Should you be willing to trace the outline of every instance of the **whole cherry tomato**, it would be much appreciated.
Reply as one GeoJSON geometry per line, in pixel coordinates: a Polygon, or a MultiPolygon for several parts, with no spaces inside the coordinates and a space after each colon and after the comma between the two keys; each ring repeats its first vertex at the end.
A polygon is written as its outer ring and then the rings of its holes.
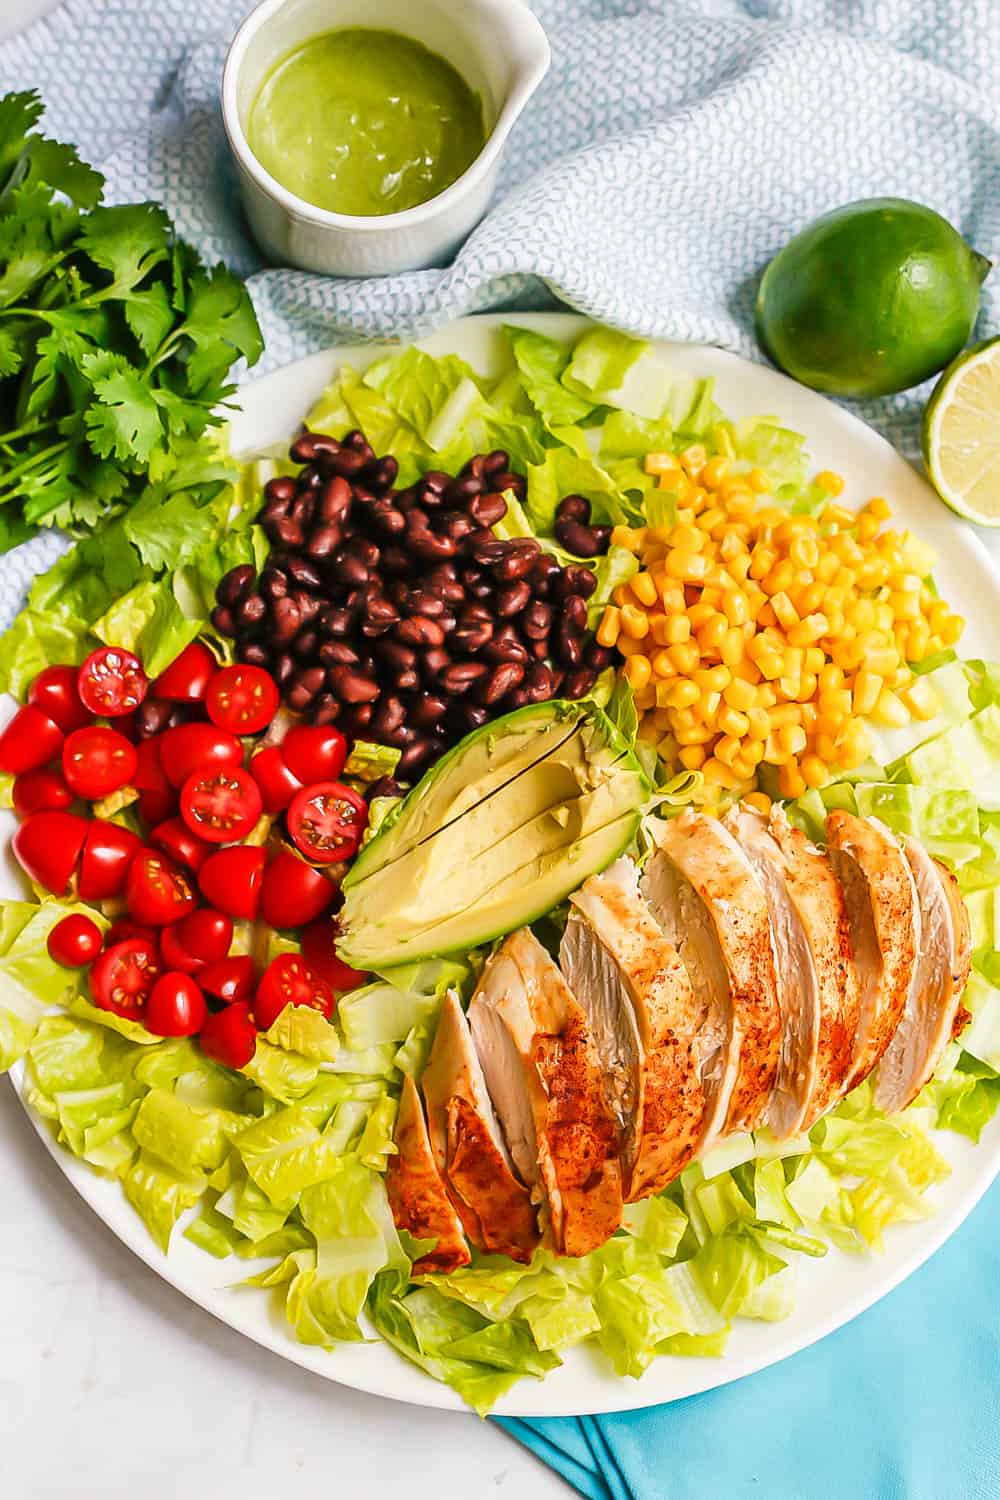
{"type": "Polygon", "coordinates": [[[104,942],[105,948],[110,948],[119,943],[138,938],[144,941],[155,950],[158,950],[160,931],[139,923],[126,916],[118,918],[107,931],[104,942]]]}
{"type": "Polygon", "coordinates": [[[171,786],[162,767],[160,756],[161,735],[141,739],[136,747],[137,760],[133,783],[139,791],[165,791],[171,786]]]}
{"type": "Polygon", "coordinates": [[[11,846],[16,858],[30,878],[54,894],[61,895],[66,891],[80,855],[89,826],[87,819],[64,811],[44,810],[32,814],[21,823],[14,833],[11,846]]]}
{"type": "Polygon", "coordinates": [[[260,732],[271,723],[279,707],[280,697],[276,682],[263,668],[245,664],[238,664],[218,670],[209,683],[205,700],[208,716],[214,724],[237,735],[250,735],[260,732]]]}
{"type": "Polygon", "coordinates": [[[281,850],[271,861],[264,873],[260,904],[260,914],[266,923],[280,929],[304,926],[325,913],[333,903],[337,893],[333,884],[320,872],[287,850],[281,850]]]}
{"type": "Polygon", "coordinates": [[[147,1000],[161,971],[159,956],[154,946],[139,938],[133,938],[104,949],[96,958],[90,971],[89,980],[93,1000],[98,1007],[135,1021],[142,1020],[147,1000]]]}
{"type": "Polygon", "coordinates": [[[207,964],[224,959],[228,953],[233,933],[233,921],[224,913],[205,907],[196,910],[176,924],[164,929],[160,945],[164,959],[168,966],[186,973],[196,973],[207,964]]]}
{"type": "Polygon", "coordinates": [[[141,847],[141,840],[133,831],[105,819],[94,819],[89,822],[82,852],[79,879],[79,893],[82,900],[95,902],[118,896],[124,890],[131,862],[141,847]]]}
{"type": "Polygon", "coordinates": [[[100,725],[91,725],[71,732],[62,747],[62,767],[67,783],[77,796],[97,800],[129,785],[136,769],[137,761],[136,749],[126,738],[114,729],[100,725]]]}
{"type": "Polygon", "coordinates": [[[336,954],[336,944],[339,934],[336,919],[324,918],[308,925],[301,934],[300,943],[302,954],[309,967],[335,991],[344,992],[357,988],[368,982],[369,974],[353,969],[336,954]]]}
{"type": "Polygon", "coordinates": [[[139,814],[147,827],[156,827],[175,817],[179,811],[179,797],[175,789],[168,785],[163,791],[141,791],[137,806],[139,814]]]}
{"type": "Polygon", "coordinates": [[[253,961],[248,955],[233,955],[207,965],[199,971],[198,980],[202,988],[207,994],[228,1004],[236,1000],[248,999],[255,989],[255,969],[253,961]]]}
{"type": "Polygon", "coordinates": [[[217,662],[210,650],[202,642],[195,641],[187,646],[152,684],[152,691],[157,697],[174,701],[197,702],[203,700],[210,680],[217,669],[217,662]]]}
{"type": "Polygon", "coordinates": [[[73,796],[60,773],[40,767],[17,776],[12,789],[12,802],[14,810],[22,817],[43,809],[64,809],[72,805],[73,796]]]}
{"type": "Polygon", "coordinates": [[[242,745],[236,737],[210,724],[193,722],[168,730],[160,740],[160,762],[166,777],[173,786],[180,788],[193,772],[206,773],[210,770],[241,766],[243,757],[242,745]]]}
{"type": "Polygon", "coordinates": [[[289,833],[297,846],[309,859],[317,863],[327,864],[352,859],[360,847],[368,816],[368,806],[364,798],[340,782],[323,782],[318,784],[304,787],[293,799],[287,815],[289,833]]]}
{"type": "Polygon", "coordinates": [[[60,965],[71,968],[82,967],[92,962],[101,951],[102,941],[100,930],[90,918],[80,913],[73,913],[59,920],[48,933],[47,950],[51,958],[60,965]]]}
{"type": "Polygon", "coordinates": [[[250,1002],[238,999],[216,1013],[208,1015],[202,1026],[199,1041],[202,1051],[211,1059],[225,1066],[236,1069],[244,1068],[253,1058],[256,1048],[257,1029],[253,1019],[250,1002]]]}
{"type": "Polygon", "coordinates": [[[130,914],[141,923],[155,927],[162,927],[178,921],[194,909],[197,903],[195,893],[187,874],[168,857],[157,850],[142,848],[134,857],[128,872],[126,887],[126,900],[130,914]]]}
{"type": "Polygon", "coordinates": [[[88,656],[78,671],[78,685],[79,695],[84,707],[97,716],[114,717],[129,714],[139,706],[147,695],[149,681],[139,659],[132,653],[118,647],[106,646],[97,649],[88,656]]]}
{"type": "Polygon", "coordinates": [[[336,780],[340,775],[347,760],[348,748],[344,735],[332,726],[298,725],[290,730],[281,743],[281,751],[287,766],[303,785],[336,780]]]}
{"type": "Polygon", "coordinates": [[[181,793],[181,816],[188,826],[197,836],[210,843],[231,843],[242,839],[256,824],[261,814],[262,802],[260,790],[251,775],[240,766],[227,766],[193,772],[184,783],[181,793]]]}
{"type": "Polygon", "coordinates": [[[167,1037],[179,1037],[195,1035],[200,1031],[208,1015],[204,994],[198,984],[186,973],[167,971],[155,982],[148,998],[143,1019],[147,1030],[156,1035],[167,1037]]]}
{"type": "Polygon", "coordinates": [[[198,870],[212,850],[212,846],[194,834],[182,818],[171,818],[156,826],[149,835],[149,843],[170,855],[180,863],[193,870],[198,870]]]}
{"type": "Polygon", "coordinates": [[[27,696],[27,702],[41,710],[66,733],[90,723],[93,717],[80,698],[78,686],[78,668],[71,665],[53,665],[43,670],[33,681],[27,696]]]}
{"type": "Polygon", "coordinates": [[[257,846],[238,845],[212,853],[204,862],[198,872],[199,885],[203,896],[211,905],[236,919],[255,921],[260,907],[263,879],[267,858],[265,851],[257,846]]]}
{"type": "Polygon", "coordinates": [[[0,772],[17,775],[41,767],[59,755],[63,741],[63,730],[44,712],[34,705],[28,704],[18,709],[0,733],[0,772]]]}
{"type": "Polygon", "coordinates": [[[256,753],[250,761],[249,770],[260,788],[264,811],[273,817],[284,810],[301,787],[301,783],[288,767],[278,746],[268,746],[256,753]]]}
{"type": "Polygon", "coordinates": [[[299,955],[285,952],[272,960],[262,975],[254,1001],[254,1014],[258,1027],[263,1031],[267,1031],[287,1005],[305,1006],[317,1011],[327,1019],[332,1016],[335,1002],[333,992],[329,985],[312,971],[299,955]]]}

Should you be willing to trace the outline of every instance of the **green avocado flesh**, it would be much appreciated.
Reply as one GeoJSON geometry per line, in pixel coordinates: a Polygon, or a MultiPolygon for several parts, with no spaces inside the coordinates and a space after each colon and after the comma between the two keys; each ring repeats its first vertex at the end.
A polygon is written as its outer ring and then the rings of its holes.
{"type": "Polygon", "coordinates": [[[533,920],[553,908],[590,875],[606,867],[632,840],[650,787],[635,757],[602,712],[573,703],[552,702],[519,710],[464,739],[426,775],[362,852],[345,881],[339,953],[356,968],[376,969],[480,945],[533,920]]]}

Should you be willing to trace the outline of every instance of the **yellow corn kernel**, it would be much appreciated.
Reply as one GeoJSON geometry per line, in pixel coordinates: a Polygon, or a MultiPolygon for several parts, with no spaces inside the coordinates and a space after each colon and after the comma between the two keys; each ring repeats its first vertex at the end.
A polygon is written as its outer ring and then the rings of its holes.
{"type": "MultiPolygon", "coordinates": [[[[845,485],[843,477],[833,471],[823,470],[816,475],[815,482],[830,495],[837,496],[842,495],[845,485]]],[[[853,520],[852,515],[848,524],[853,520]]],[[[828,511],[832,508],[827,506],[828,511]]]]}
{"type": "Polygon", "coordinates": [[[715,456],[704,465],[698,476],[699,483],[706,489],[710,491],[715,491],[726,476],[728,469],[728,462],[726,458],[721,456],[715,456]]]}
{"type": "Polygon", "coordinates": [[[855,533],[859,541],[866,542],[873,540],[879,531],[879,523],[876,518],[869,514],[861,513],[857,519],[855,533]]]}
{"type": "Polygon", "coordinates": [[[768,764],[778,766],[784,764],[789,759],[789,752],[782,747],[776,735],[772,733],[765,742],[763,760],[768,764]]]}
{"type": "Polygon", "coordinates": [[[669,633],[669,629],[674,619],[683,618],[682,616],[668,616],[661,614],[655,614],[650,617],[650,635],[657,646],[663,647],[673,643],[669,633]]]}
{"type": "Polygon", "coordinates": [[[927,617],[929,627],[933,633],[939,634],[950,615],[950,609],[944,600],[936,599],[929,607],[927,617]]]}
{"type": "Polygon", "coordinates": [[[725,511],[720,506],[711,506],[700,513],[697,522],[698,529],[704,534],[710,534],[717,528],[725,528],[728,523],[725,511]]]}
{"type": "Polygon", "coordinates": [[[788,640],[792,645],[805,646],[813,644],[827,634],[829,629],[829,622],[827,617],[822,611],[808,615],[788,631],[788,640]]]}
{"type": "Polygon", "coordinates": [[[926,677],[914,679],[911,685],[904,689],[899,696],[914,718],[920,721],[928,721],[934,718],[941,708],[940,701],[932,685],[926,677]]]}
{"type": "Polygon", "coordinates": [[[620,612],[620,618],[621,630],[628,636],[635,640],[642,640],[648,635],[650,628],[649,616],[641,610],[631,605],[625,605],[620,612]]]}
{"type": "Polygon", "coordinates": [[[661,682],[665,679],[674,680],[676,676],[675,667],[667,649],[661,649],[653,654],[650,659],[653,673],[661,682]]]}
{"type": "Polygon", "coordinates": [[[713,750],[714,756],[728,766],[732,767],[734,761],[740,753],[741,747],[741,740],[730,735],[723,735],[714,743],[713,750]]]}
{"type": "Polygon", "coordinates": [[[776,732],[780,728],[790,725],[799,725],[801,721],[801,711],[799,705],[791,703],[784,703],[771,708],[768,712],[769,729],[776,732]]]}
{"type": "Polygon", "coordinates": [[[798,755],[806,748],[807,738],[805,731],[800,724],[789,723],[781,726],[777,732],[777,739],[780,746],[789,755],[798,755]]]}
{"type": "Polygon", "coordinates": [[[812,735],[815,731],[815,726],[818,715],[818,710],[814,702],[801,703],[802,717],[802,724],[808,735],[812,735]]]}
{"type": "Polygon", "coordinates": [[[677,758],[686,769],[697,772],[703,766],[707,756],[707,752],[703,744],[688,744],[680,747],[677,753],[677,758]]]}
{"type": "Polygon", "coordinates": [[[795,566],[785,557],[777,562],[767,575],[760,579],[761,587],[772,598],[779,593],[788,591],[795,584],[795,566]]]}
{"type": "Polygon", "coordinates": [[[682,746],[698,744],[703,745],[707,744],[713,740],[715,731],[706,725],[702,724],[686,729],[675,729],[674,734],[678,744],[682,746]]]}
{"type": "Polygon", "coordinates": [[[844,687],[837,687],[820,692],[817,699],[817,705],[821,713],[848,716],[852,712],[853,702],[851,691],[844,687]]]}
{"type": "Polygon", "coordinates": [[[777,555],[774,549],[759,542],[751,551],[751,560],[749,570],[749,576],[755,580],[761,580],[770,573],[777,560],[777,555]]]}
{"type": "Polygon", "coordinates": [[[666,614],[683,614],[686,608],[686,601],[683,588],[665,577],[663,586],[661,590],[661,605],[666,614]]]}
{"type": "Polygon", "coordinates": [[[634,575],[630,582],[630,587],[640,604],[648,607],[658,603],[658,592],[655,581],[648,571],[640,571],[634,575]]]}
{"type": "Polygon", "coordinates": [[[763,758],[764,752],[764,744],[759,740],[752,738],[744,738],[738,761],[743,761],[754,770],[763,758]]]}
{"type": "Polygon", "coordinates": [[[881,497],[873,497],[867,504],[864,509],[878,521],[883,522],[889,519],[891,515],[891,510],[889,505],[885,499],[881,497]]]}
{"type": "Polygon", "coordinates": [[[698,644],[703,656],[711,653],[718,654],[729,628],[725,616],[714,612],[697,631],[698,644]]]}
{"type": "Polygon", "coordinates": [[[817,674],[817,686],[820,693],[840,688],[844,682],[844,673],[842,668],[831,662],[822,666],[817,674]]]}
{"type": "Polygon", "coordinates": [[[719,730],[725,734],[740,739],[744,738],[749,730],[749,721],[746,714],[726,703],[717,713],[716,722],[719,730]]]}
{"type": "Polygon", "coordinates": [[[756,655],[756,664],[765,680],[769,682],[778,680],[784,674],[784,667],[783,656],[781,652],[765,648],[756,655]]]}
{"type": "Polygon", "coordinates": [[[903,647],[903,654],[906,660],[912,662],[922,661],[929,654],[930,632],[924,620],[918,620],[912,624],[906,632],[903,647]]]}
{"type": "Polygon", "coordinates": [[[902,727],[909,722],[911,716],[909,710],[896,693],[884,686],[870,716],[874,722],[887,727],[902,727]]]}
{"type": "Polygon", "coordinates": [[[802,756],[799,765],[799,770],[806,787],[818,788],[824,785],[829,778],[829,769],[825,762],[815,753],[809,753],[802,756]]]}
{"type": "Polygon", "coordinates": [[[740,678],[734,677],[722,691],[723,698],[729,706],[739,712],[745,712],[755,706],[757,699],[756,691],[753,686],[740,678]]]}
{"type": "Polygon", "coordinates": [[[645,654],[647,649],[644,641],[634,639],[623,633],[619,637],[617,644],[617,650],[627,659],[637,654],[645,654]]]}
{"type": "Polygon", "coordinates": [[[816,675],[820,672],[826,663],[826,655],[819,646],[809,646],[803,649],[803,660],[802,669],[804,673],[816,675]]]}
{"type": "Polygon", "coordinates": [[[896,621],[904,620],[911,621],[918,619],[921,613],[919,599],[916,594],[898,590],[891,591],[889,602],[896,621]]]}
{"type": "Polygon", "coordinates": [[[654,451],[646,455],[644,467],[647,473],[657,475],[676,471],[679,467],[679,462],[676,456],[670,452],[660,451],[654,451]]]}
{"type": "Polygon", "coordinates": [[[701,727],[701,720],[693,707],[684,707],[671,710],[671,729],[675,731],[701,727]]]}
{"type": "Polygon", "coordinates": [[[870,671],[884,677],[889,675],[897,669],[900,663],[899,652],[892,646],[876,642],[870,638],[862,638],[858,643],[862,649],[862,659],[866,668],[870,671]]]}
{"type": "Polygon", "coordinates": [[[685,521],[674,526],[670,532],[669,539],[669,545],[673,550],[697,552],[705,549],[706,541],[704,534],[700,532],[695,524],[689,524],[685,521]]]}
{"type": "Polygon", "coordinates": [[[701,694],[695,683],[689,680],[680,680],[672,687],[667,697],[667,701],[670,707],[679,710],[687,709],[699,701],[701,694]]]}
{"type": "Polygon", "coordinates": [[[771,800],[764,792],[756,791],[747,795],[743,800],[747,805],[765,817],[769,816],[772,805],[771,800]]]}
{"type": "Polygon", "coordinates": [[[669,720],[666,716],[669,703],[669,693],[679,680],[675,678],[660,678],[655,684],[654,690],[657,715],[665,715],[661,723],[658,717],[659,728],[666,729],[670,727],[669,720]]]}
{"type": "Polygon", "coordinates": [[[747,623],[750,617],[746,596],[740,589],[731,588],[723,591],[722,609],[728,623],[732,626],[741,626],[747,623]]]}
{"type": "Polygon", "coordinates": [[[803,704],[812,700],[817,691],[817,677],[813,674],[804,673],[799,681],[798,690],[794,697],[798,703],[803,704]]]}
{"type": "Polygon", "coordinates": [[[825,553],[820,556],[814,570],[818,580],[825,583],[832,582],[841,566],[838,558],[832,553],[825,553]]]}
{"type": "Polygon", "coordinates": [[[815,538],[808,535],[802,535],[795,538],[790,545],[788,551],[788,558],[795,566],[811,570],[817,565],[820,556],[819,547],[815,538]]]}
{"type": "Polygon", "coordinates": [[[672,645],[683,643],[689,641],[691,637],[691,621],[687,615],[675,615],[665,619],[663,631],[664,639],[663,644],[672,645]]]}
{"type": "Polygon", "coordinates": [[[751,489],[758,493],[770,493],[772,486],[769,476],[759,467],[753,467],[749,473],[747,479],[751,489]]]}
{"type": "Polygon", "coordinates": [[[862,643],[858,640],[844,640],[830,645],[829,652],[830,658],[843,668],[845,672],[853,671],[860,667],[865,660],[865,652],[862,643]]]}
{"type": "Polygon", "coordinates": [[[739,785],[740,779],[737,774],[713,755],[703,766],[702,771],[706,783],[711,786],[720,786],[732,791],[739,785]]]}
{"type": "Polygon", "coordinates": [[[691,445],[680,454],[680,465],[691,478],[697,475],[706,464],[708,457],[707,452],[703,444],[697,443],[691,445]]]}
{"type": "Polygon", "coordinates": [[[867,669],[860,669],[855,676],[852,693],[852,707],[855,714],[865,716],[871,713],[877,703],[884,681],[878,674],[867,669]]]}
{"type": "Polygon", "coordinates": [[[745,640],[742,630],[738,627],[730,627],[719,649],[720,658],[725,665],[731,669],[735,668],[743,660],[745,653],[745,640]]]}
{"type": "Polygon", "coordinates": [[[778,778],[779,790],[784,798],[791,799],[801,796],[806,790],[807,784],[802,774],[798,763],[794,758],[790,758],[787,762],[780,767],[778,778]]]}
{"type": "Polygon", "coordinates": [[[645,542],[645,529],[636,530],[622,525],[616,525],[612,530],[610,539],[612,544],[621,547],[638,554],[641,550],[645,542]]]}
{"type": "Polygon", "coordinates": [[[596,632],[596,641],[602,646],[610,648],[616,645],[621,630],[620,613],[616,607],[609,605],[605,610],[596,632]]]}
{"type": "Polygon", "coordinates": [[[964,618],[953,614],[948,616],[940,630],[941,640],[946,647],[954,646],[959,640],[964,629],[964,618]]]}
{"type": "Polygon", "coordinates": [[[731,680],[731,674],[728,668],[721,664],[709,667],[697,669],[692,674],[694,682],[705,692],[723,692],[731,680]]]}
{"type": "Polygon", "coordinates": [[[755,741],[766,741],[770,733],[770,723],[769,712],[766,708],[759,706],[752,706],[746,710],[748,725],[748,736],[755,741]]]}
{"type": "Polygon", "coordinates": [[[771,596],[770,607],[778,623],[787,631],[800,622],[800,617],[788,594],[783,591],[779,591],[771,596]]]}
{"type": "Polygon", "coordinates": [[[649,659],[645,655],[637,654],[629,657],[624,668],[625,675],[631,686],[637,692],[649,684],[652,674],[652,668],[649,659]]]}

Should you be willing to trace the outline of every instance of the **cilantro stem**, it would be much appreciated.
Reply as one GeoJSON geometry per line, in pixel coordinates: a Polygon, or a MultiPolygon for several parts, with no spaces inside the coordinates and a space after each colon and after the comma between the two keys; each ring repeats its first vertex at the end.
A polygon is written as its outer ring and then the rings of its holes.
{"type": "Polygon", "coordinates": [[[53,418],[45,421],[38,420],[24,424],[5,433],[0,433],[0,447],[8,446],[17,439],[35,434],[58,425],[57,419],[53,418]]]}
{"type": "Polygon", "coordinates": [[[68,439],[51,445],[37,453],[26,458],[5,471],[0,482],[0,492],[18,488],[21,480],[27,475],[41,468],[67,450],[70,446],[68,439]]]}

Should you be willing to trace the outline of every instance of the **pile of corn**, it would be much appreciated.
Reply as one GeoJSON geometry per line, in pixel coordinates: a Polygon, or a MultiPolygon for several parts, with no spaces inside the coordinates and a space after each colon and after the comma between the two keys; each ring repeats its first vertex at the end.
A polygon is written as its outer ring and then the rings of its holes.
{"type": "Polygon", "coordinates": [[[755,784],[761,766],[776,766],[780,795],[792,798],[863,762],[871,753],[865,720],[889,727],[934,717],[939,707],[932,687],[910,667],[958,642],[964,623],[925,583],[934,556],[911,536],[883,528],[891,513],[884,499],[873,499],[856,515],[835,502],[844,481],[828,471],[815,478],[831,499],[819,515],[797,515],[768,500],[770,483],[761,470],[740,471],[697,444],[681,454],[650,453],[645,466],[676,499],[676,520],[670,526],[616,527],[611,540],[635,553],[641,568],[615,595],[598,625],[597,640],[620,650],[640,714],[642,739],[653,741],[666,764],[702,771],[710,795],[725,789],[744,793],[755,784]]]}

